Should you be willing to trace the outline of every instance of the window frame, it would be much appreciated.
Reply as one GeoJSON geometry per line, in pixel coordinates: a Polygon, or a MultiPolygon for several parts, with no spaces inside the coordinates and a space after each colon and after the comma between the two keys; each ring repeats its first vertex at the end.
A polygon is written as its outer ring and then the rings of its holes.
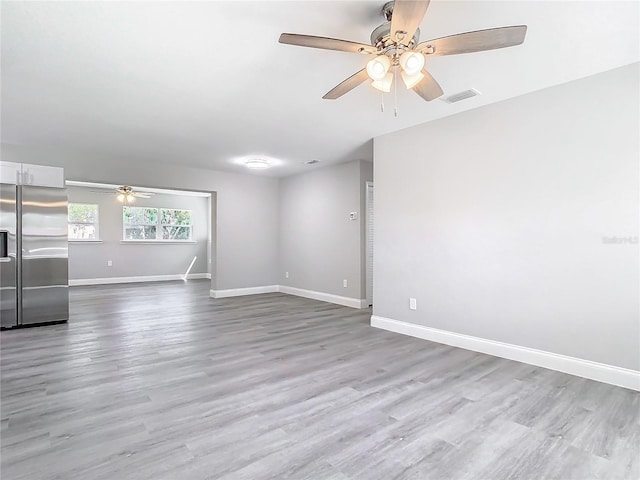
{"type": "Polygon", "coordinates": [[[128,243],[195,243],[193,239],[193,219],[192,210],[181,208],[158,207],[127,205],[123,205],[122,210],[122,237],[121,242],[128,243]],[[137,208],[149,210],[155,210],[157,219],[156,223],[133,224],[125,222],[124,213],[126,208],[137,208]],[[162,224],[162,210],[185,211],[189,212],[189,216],[191,220],[191,225],[179,224],[162,224]],[[126,233],[127,227],[145,227],[150,226],[156,227],[156,238],[134,239],[126,237],[126,233]],[[163,227],[189,227],[189,239],[166,239],[162,238],[162,231],[163,227]]]}
{"type": "Polygon", "coordinates": [[[100,211],[99,204],[95,203],[73,202],[68,202],[67,215],[67,238],[69,242],[83,242],[87,243],[96,242],[101,242],[100,235],[100,230],[99,226],[100,222],[100,211]],[[72,205],[78,205],[95,206],[95,222],[74,222],[70,221],[69,214],[70,208],[68,208],[72,205]],[[86,225],[93,226],[95,233],[94,238],[72,238],[69,231],[69,225],[86,225]]]}

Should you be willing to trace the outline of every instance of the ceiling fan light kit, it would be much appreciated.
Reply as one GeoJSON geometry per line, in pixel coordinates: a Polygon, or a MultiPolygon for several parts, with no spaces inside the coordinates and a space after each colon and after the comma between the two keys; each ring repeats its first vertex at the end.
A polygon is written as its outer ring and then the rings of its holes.
{"type": "Polygon", "coordinates": [[[400,66],[400,74],[407,89],[412,89],[427,102],[443,96],[444,92],[438,83],[425,68],[426,56],[441,56],[476,52],[515,46],[523,43],[527,29],[526,25],[519,25],[481,30],[462,33],[418,43],[420,32],[419,27],[427,11],[430,1],[395,0],[384,5],[381,12],[387,21],[375,29],[371,35],[371,45],[331,38],[287,33],[280,34],[279,42],[285,44],[371,55],[375,55],[374,59],[369,60],[364,68],[339,84],[322,97],[326,99],[337,99],[369,79],[373,87],[385,93],[390,92],[394,76],[400,66]]]}
{"type": "Polygon", "coordinates": [[[424,55],[418,52],[406,51],[400,55],[399,60],[400,65],[405,73],[408,75],[413,76],[421,72],[424,67],[425,63],[424,55]]]}
{"type": "Polygon", "coordinates": [[[116,192],[116,199],[122,203],[130,204],[135,202],[136,198],[150,198],[153,193],[143,192],[134,192],[132,187],[127,185],[117,187],[116,192]]]}
{"type": "Polygon", "coordinates": [[[370,83],[373,87],[384,93],[388,93],[391,91],[391,87],[393,80],[393,73],[389,72],[380,80],[374,80],[370,83]]]}
{"type": "MultiPolygon", "coordinates": [[[[107,194],[115,197],[115,199],[122,203],[131,203],[135,202],[136,198],[142,198],[147,199],[152,197],[155,194],[147,191],[143,192],[134,191],[134,187],[126,185],[119,186],[115,188],[111,185],[107,185],[95,184],[97,187],[104,187],[99,190],[90,190],[93,192],[103,194],[107,194]]],[[[84,182],[75,182],[67,181],[68,186],[70,184],[82,186],[84,182]]]]}
{"type": "Polygon", "coordinates": [[[422,72],[418,71],[416,74],[412,75],[407,74],[406,71],[402,71],[401,76],[405,85],[407,89],[411,89],[417,85],[425,76],[422,72]]]}
{"type": "Polygon", "coordinates": [[[367,73],[373,81],[380,80],[384,79],[391,66],[391,61],[388,56],[383,55],[379,55],[373,59],[368,62],[366,66],[367,73]]]}

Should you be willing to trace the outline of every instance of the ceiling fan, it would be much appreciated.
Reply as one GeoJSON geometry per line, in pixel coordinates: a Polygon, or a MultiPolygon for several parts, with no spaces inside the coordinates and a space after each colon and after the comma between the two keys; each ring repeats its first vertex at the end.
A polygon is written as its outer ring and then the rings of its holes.
{"type": "Polygon", "coordinates": [[[115,189],[115,193],[117,198],[120,202],[127,203],[133,203],[135,200],[135,198],[143,198],[147,199],[151,197],[154,193],[142,192],[135,192],[131,186],[124,185],[119,187],[115,189]]]}
{"type": "Polygon", "coordinates": [[[123,185],[118,187],[111,191],[98,190],[94,190],[94,192],[99,193],[106,193],[111,195],[115,195],[118,200],[123,203],[133,203],[136,198],[149,198],[154,194],[149,192],[137,192],[133,190],[133,187],[127,185],[123,185]]]}
{"type": "Polygon", "coordinates": [[[467,32],[434,39],[419,43],[420,26],[429,5],[429,0],[420,1],[397,0],[386,3],[381,10],[386,22],[375,29],[371,35],[371,45],[332,38],[286,33],[281,34],[279,42],[285,44],[363,54],[374,56],[364,68],[342,82],[325,94],[322,99],[337,99],[369,79],[373,87],[384,92],[390,92],[394,78],[396,87],[398,73],[408,89],[412,89],[426,101],[431,101],[443,95],[443,91],[439,84],[425,68],[425,61],[427,57],[470,53],[518,45],[523,43],[527,29],[526,25],[507,26],[467,32]]]}

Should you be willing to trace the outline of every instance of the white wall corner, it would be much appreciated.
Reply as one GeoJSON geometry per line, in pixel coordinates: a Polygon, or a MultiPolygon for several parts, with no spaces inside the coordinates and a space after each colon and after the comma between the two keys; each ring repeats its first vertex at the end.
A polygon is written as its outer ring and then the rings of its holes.
{"type": "Polygon", "coordinates": [[[633,370],[549,352],[447,331],[373,315],[371,319],[371,326],[389,331],[478,352],[550,369],[634,390],[640,391],[640,371],[633,370]]]}
{"type": "Polygon", "coordinates": [[[358,299],[349,297],[345,297],[326,293],[296,288],[288,286],[280,285],[278,290],[282,293],[303,297],[349,307],[359,309],[367,308],[369,306],[367,299],[358,299]]]}
{"type": "Polygon", "coordinates": [[[269,285],[267,286],[263,286],[242,288],[219,290],[210,290],[210,298],[223,298],[240,296],[261,294],[270,293],[274,293],[279,291],[279,285],[269,285]]]}

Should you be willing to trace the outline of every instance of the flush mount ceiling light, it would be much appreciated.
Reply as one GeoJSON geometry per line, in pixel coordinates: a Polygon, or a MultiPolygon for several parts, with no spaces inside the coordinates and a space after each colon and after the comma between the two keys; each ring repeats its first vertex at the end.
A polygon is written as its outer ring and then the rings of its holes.
{"type": "Polygon", "coordinates": [[[247,168],[257,170],[266,169],[270,167],[271,165],[268,160],[257,158],[253,158],[255,159],[250,159],[245,161],[244,164],[247,168]]]}
{"type": "Polygon", "coordinates": [[[385,92],[391,91],[392,82],[397,87],[397,72],[400,74],[407,88],[413,90],[427,102],[442,96],[444,92],[438,83],[425,68],[425,59],[430,56],[439,56],[469,53],[508,47],[522,44],[525,38],[527,25],[518,25],[480,30],[447,36],[419,43],[420,27],[430,2],[426,0],[422,1],[398,0],[388,2],[381,9],[386,22],[375,29],[371,35],[371,44],[360,43],[332,38],[286,33],[281,34],[279,42],[285,44],[370,55],[375,57],[366,63],[366,67],[345,80],[324,95],[323,99],[337,99],[361,84],[370,79],[373,87],[385,92]]]}
{"type": "Polygon", "coordinates": [[[286,162],[280,158],[274,157],[258,152],[254,152],[241,156],[230,158],[229,162],[235,165],[244,167],[248,169],[256,171],[260,170],[264,170],[284,165],[286,162]]]}

